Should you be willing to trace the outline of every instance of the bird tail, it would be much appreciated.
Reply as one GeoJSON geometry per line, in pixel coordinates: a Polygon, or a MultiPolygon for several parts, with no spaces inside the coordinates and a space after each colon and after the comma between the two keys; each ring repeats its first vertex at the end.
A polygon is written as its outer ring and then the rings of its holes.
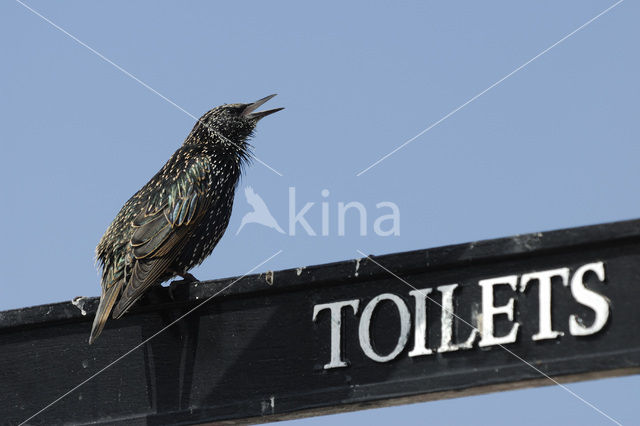
{"type": "Polygon", "coordinates": [[[89,340],[89,344],[91,344],[95,341],[102,331],[105,325],[111,311],[116,301],[121,285],[121,281],[113,284],[110,288],[103,292],[93,324],[89,340]]]}

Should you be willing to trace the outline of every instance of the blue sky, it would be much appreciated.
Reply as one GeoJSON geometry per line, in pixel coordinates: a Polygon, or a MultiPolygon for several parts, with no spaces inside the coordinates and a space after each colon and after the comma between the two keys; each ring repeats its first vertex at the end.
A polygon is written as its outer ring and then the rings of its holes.
{"type": "MultiPolygon", "coordinates": [[[[280,94],[268,105],[287,109],[261,122],[254,140],[255,154],[283,176],[255,162],[243,177],[241,188],[250,185],[264,199],[277,221],[286,229],[289,215],[289,187],[295,187],[298,207],[313,201],[306,219],[319,231],[324,200],[329,207],[329,236],[308,236],[299,226],[295,237],[250,223],[236,236],[242,216],[251,210],[239,190],[230,227],[211,258],[192,273],[202,279],[241,275],[280,249],[284,251],[262,269],[279,269],[359,257],[357,250],[378,254],[639,217],[640,199],[633,191],[640,179],[637,115],[640,62],[637,53],[639,5],[626,0],[361,176],[357,173],[522,65],[615,3],[610,1],[470,2],[191,2],[80,2],[51,3],[39,0],[27,4],[196,117],[220,103],[248,102],[275,92],[280,94]],[[372,232],[377,202],[393,201],[401,211],[400,236],[380,237],[372,232]],[[352,201],[361,202],[368,210],[367,236],[359,236],[356,215],[347,217],[346,236],[337,235],[337,204],[352,201]]],[[[0,159],[2,240],[0,255],[3,268],[0,310],[98,295],[99,285],[93,258],[94,246],[123,203],[155,173],[186,137],[195,120],[12,0],[0,3],[0,46],[4,56],[0,72],[0,135],[4,152],[0,159]]],[[[297,421],[301,424],[383,424],[399,420],[408,424],[530,423],[609,424],[607,419],[556,386],[297,421]]],[[[574,391],[622,423],[634,423],[640,378],[629,377],[568,385],[574,391]]]]}

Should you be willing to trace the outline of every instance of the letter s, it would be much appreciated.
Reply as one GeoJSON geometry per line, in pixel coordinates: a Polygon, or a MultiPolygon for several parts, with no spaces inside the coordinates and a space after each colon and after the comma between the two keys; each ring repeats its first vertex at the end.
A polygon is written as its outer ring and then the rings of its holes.
{"type": "Polygon", "coordinates": [[[595,318],[592,325],[587,327],[579,322],[576,315],[571,315],[569,319],[570,333],[574,336],[583,336],[595,334],[603,328],[607,321],[609,316],[609,304],[607,299],[603,296],[587,288],[584,283],[584,275],[589,271],[595,272],[599,280],[605,282],[605,273],[603,261],[587,264],[582,266],[576,271],[571,280],[571,291],[573,296],[577,302],[592,309],[595,313],[595,318]]]}

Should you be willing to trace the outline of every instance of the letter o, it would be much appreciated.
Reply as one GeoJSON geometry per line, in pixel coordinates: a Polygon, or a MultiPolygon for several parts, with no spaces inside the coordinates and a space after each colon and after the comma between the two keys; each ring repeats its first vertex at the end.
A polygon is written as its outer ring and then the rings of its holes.
{"type": "Polygon", "coordinates": [[[410,326],[410,314],[408,308],[401,298],[393,294],[387,293],[376,296],[370,301],[363,310],[359,325],[359,339],[361,347],[366,356],[377,362],[387,362],[397,357],[399,353],[403,350],[407,343],[410,326]],[[401,328],[399,337],[395,347],[388,355],[380,355],[374,351],[371,344],[370,325],[372,314],[378,304],[384,300],[390,300],[396,305],[400,318],[400,324],[401,328]]]}

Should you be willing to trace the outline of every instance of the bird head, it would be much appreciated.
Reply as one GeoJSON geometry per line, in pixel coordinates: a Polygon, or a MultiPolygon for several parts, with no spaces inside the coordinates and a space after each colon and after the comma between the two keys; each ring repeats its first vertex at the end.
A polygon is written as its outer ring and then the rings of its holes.
{"type": "Polygon", "coordinates": [[[252,134],[259,120],[285,108],[277,108],[269,110],[257,112],[258,108],[276,95],[273,94],[252,103],[246,104],[238,103],[221,105],[207,112],[198,122],[194,128],[194,131],[201,130],[211,139],[215,141],[225,143],[230,141],[237,144],[243,144],[252,134]],[[219,141],[216,139],[223,139],[219,141]]]}

